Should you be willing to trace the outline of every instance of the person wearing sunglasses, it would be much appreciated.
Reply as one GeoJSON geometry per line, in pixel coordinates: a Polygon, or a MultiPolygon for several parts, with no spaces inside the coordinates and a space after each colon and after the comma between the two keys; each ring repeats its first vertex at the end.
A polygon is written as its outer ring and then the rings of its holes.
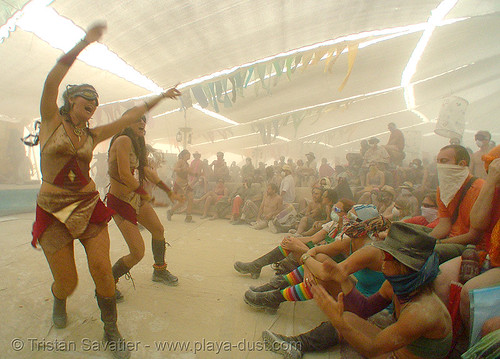
{"type": "Polygon", "coordinates": [[[348,199],[344,198],[338,199],[339,197],[337,191],[334,189],[324,190],[321,199],[321,204],[325,213],[327,214],[325,218],[321,220],[317,220],[313,222],[311,228],[301,233],[301,237],[310,237],[322,229],[325,224],[329,223],[331,219],[328,214],[335,210],[339,217],[345,216],[355,203],[348,199]]]}
{"type": "Polygon", "coordinates": [[[420,209],[421,211],[421,215],[409,218],[402,220],[406,223],[418,224],[429,228],[433,228],[437,225],[438,221],[438,207],[437,203],[436,192],[432,191],[425,194],[424,198],[422,201],[420,209]]]}
{"type": "Polygon", "coordinates": [[[149,110],[164,98],[175,98],[181,93],[174,88],[153,97],[146,102],[131,109],[116,121],[91,129],[88,124],[99,103],[99,96],[94,87],[88,84],[67,86],[63,94],[64,105],[58,109],[57,101],[60,84],[81,51],[101,38],[106,28],[106,24],[95,24],[87,31],[84,38],[58,60],[47,76],[43,88],[40,107],[41,119],[39,138],[41,149],[41,171],[43,179],[37,199],[36,218],[33,227],[33,247],[39,243],[43,250],[54,279],[51,288],[54,298],[53,321],[56,328],[63,328],[67,325],[66,299],[75,290],[78,280],[74,255],[74,239],[79,239],[85,249],[90,273],[95,283],[95,292],[104,325],[105,339],[116,358],[128,358],[130,354],[117,328],[117,315],[114,283],[109,254],[109,238],[107,223],[111,217],[111,212],[101,201],[94,182],[89,174],[93,151],[97,144],[109,138],[135,122],[149,110]]]}

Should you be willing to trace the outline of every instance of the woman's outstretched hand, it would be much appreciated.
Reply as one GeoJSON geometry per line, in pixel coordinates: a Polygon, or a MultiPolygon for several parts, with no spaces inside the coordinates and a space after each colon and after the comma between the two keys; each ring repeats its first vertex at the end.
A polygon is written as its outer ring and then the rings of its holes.
{"type": "Polygon", "coordinates": [[[181,92],[175,88],[180,84],[178,84],[173,87],[162,93],[162,97],[167,98],[175,99],[177,97],[181,95],[181,92]]]}
{"type": "Polygon", "coordinates": [[[105,21],[100,21],[92,24],[88,30],[85,36],[84,41],[88,42],[89,44],[96,41],[99,41],[107,29],[107,25],[105,21]]]}

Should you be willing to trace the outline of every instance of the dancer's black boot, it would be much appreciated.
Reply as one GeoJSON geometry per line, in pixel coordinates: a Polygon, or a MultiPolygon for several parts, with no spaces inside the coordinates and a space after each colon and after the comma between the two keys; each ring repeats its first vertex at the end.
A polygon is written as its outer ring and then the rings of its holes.
{"type": "Polygon", "coordinates": [[[52,289],[52,293],[54,298],[53,309],[53,313],[52,317],[53,321],[55,327],[60,329],[66,327],[67,323],[66,303],[66,299],[60,299],[56,297],[52,289]]]}
{"type": "Polygon", "coordinates": [[[101,312],[101,319],[104,324],[104,340],[107,344],[107,346],[111,351],[115,359],[126,359],[130,358],[130,352],[127,346],[127,342],[123,339],[117,328],[117,315],[116,300],[115,296],[109,297],[103,297],[96,293],[97,302],[101,312]]]}
{"type": "Polygon", "coordinates": [[[154,269],[152,277],[153,281],[162,283],[171,286],[178,286],[178,278],[172,274],[167,270],[167,265],[165,262],[165,254],[166,248],[164,239],[152,239],[152,250],[155,263],[153,266],[154,269]]]}
{"type": "MultiPolygon", "coordinates": [[[[129,272],[131,268],[127,266],[124,262],[123,257],[122,257],[113,265],[112,270],[113,275],[115,282],[116,283],[117,283],[120,277],[128,273],[130,273],[129,272]]],[[[125,299],[124,298],[122,294],[118,289],[119,288],[115,288],[115,294],[116,300],[117,302],[121,302],[125,299]]]]}

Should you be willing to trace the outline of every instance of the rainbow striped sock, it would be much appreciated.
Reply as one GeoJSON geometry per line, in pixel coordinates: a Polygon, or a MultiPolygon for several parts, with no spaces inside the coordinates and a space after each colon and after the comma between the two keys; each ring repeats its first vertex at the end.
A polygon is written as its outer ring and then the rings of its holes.
{"type": "Polygon", "coordinates": [[[282,248],[282,246],[278,246],[278,247],[282,254],[286,257],[290,254],[290,251],[285,250],[287,249],[282,248]]]}
{"type": "Polygon", "coordinates": [[[284,276],[288,283],[292,286],[300,283],[303,281],[304,271],[303,266],[299,266],[293,271],[284,276]]]}
{"type": "Polygon", "coordinates": [[[300,284],[286,288],[283,290],[281,292],[284,298],[288,301],[304,301],[312,299],[313,297],[309,287],[307,287],[304,282],[300,283],[300,284]]]}

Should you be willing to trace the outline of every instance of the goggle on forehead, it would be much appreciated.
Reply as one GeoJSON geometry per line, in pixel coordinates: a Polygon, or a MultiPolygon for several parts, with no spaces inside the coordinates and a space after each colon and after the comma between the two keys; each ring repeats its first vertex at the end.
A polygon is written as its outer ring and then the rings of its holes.
{"type": "Polygon", "coordinates": [[[95,101],[97,107],[99,104],[98,99],[99,97],[97,92],[91,89],[83,89],[70,94],[73,97],[78,96],[82,97],[87,100],[91,101],[95,101]]]}

